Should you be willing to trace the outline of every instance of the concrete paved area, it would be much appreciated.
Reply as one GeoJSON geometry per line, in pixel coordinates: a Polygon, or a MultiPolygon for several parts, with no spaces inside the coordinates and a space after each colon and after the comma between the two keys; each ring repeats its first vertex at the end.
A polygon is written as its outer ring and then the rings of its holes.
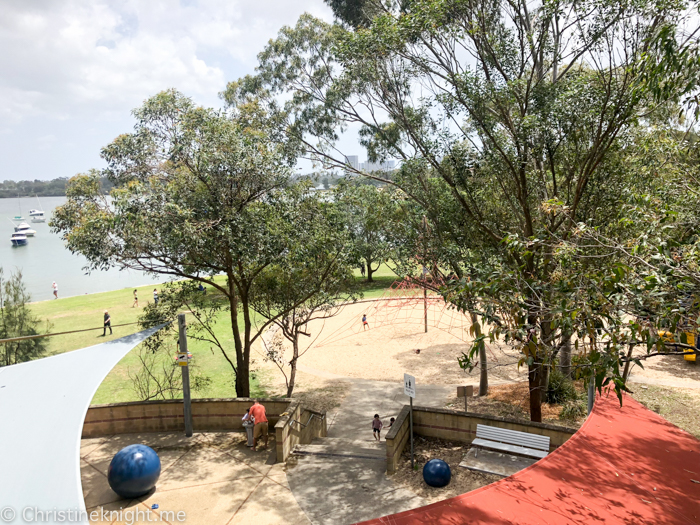
{"type": "MultiPolygon", "coordinates": [[[[372,426],[372,420],[375,413],[379,414],[385,425],[382,434],[382,439],[386,435],[390,417],[396,417],[404,405],[409,403],[409,398],[403,394],[403,383],[383,382],[368,380],[351,379],[345,379],[353,384],[351,388],[338,411],[329,422],[328,436],[354,440],[373,441],[372,426]]],[[[456,393],[456,387],[448,385],[422,385],[418,384],[414,401],[415,406],[424,406],[443,407],[449,398],[456,393]]]]}
{"type": "MultiPolygon", "coordinates": [[[[298,450],[304,454],[291,461],[287,472],[290,486],[299,504],[314,525],[340,525],[354,523],[422,506],[427,503],[411,491],[396,486],[386,474],[386,448],[383,440],[387,432],[390,417],[396,417],[408,399],[403,392],[403,384],[353,379],[345,379],[352,383],[351,389],[336,413],[329,421],[328,437],[308,445],[300,446],[298,450]],[[379,413],[386,426],[382,432],[382,442],[374,440],[371,423],[375,413],[379,413]]],[[[443,406],[455,389],[451,386],[440,386],[418,385],[414,404],[426,406],[443,406]]]]}
{"type": "Polygon", "coordinates": [[[314,525],[345,525],[415,508],[424,505],[425,501],[408,490],[397,487],[386,475],[386,460],[359,459],[354,457],[303,456],[299,458],[297,465],[289,468],[288,473],[289,484],[299,504],[314,525]]]}
{"type": "MultiPolygon", "coordinates": [[[[123,509],[147,511],[156,503],[159,509],[151,512],[170,511],[185,511],[187,524],[226,525],[253,524],[257,525],[278,524],[309,525],[309,521],[297,503],[289,487],[283,464],[274,464],[274,439],[270,440],[268,448],[255,453],[245,446],[245,438],[243,433],[197,433],[191,438],[169,433],[143,433],[81,440],[81,472],[85,502],[88,512],[102,508],[106,511],[123,509]],[[106,477],[109,464],[114,454],[127,445],[135,443],[147,444],[157,451],[161,459],[162,473],[154,492],[142,498],[131,500],[120,499],[110,488],[106,477]]],[[[128,520],[108,520],[107,523],[122,523],[128,520]]],[[[134,523],[149,523],[144,518],[134,523]]]]}

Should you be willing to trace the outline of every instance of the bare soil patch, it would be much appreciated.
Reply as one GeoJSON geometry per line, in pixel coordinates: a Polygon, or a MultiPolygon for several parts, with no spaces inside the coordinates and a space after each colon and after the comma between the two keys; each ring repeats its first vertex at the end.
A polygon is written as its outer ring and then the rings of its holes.
{"type": "Polygon", "coordinates": [[[700,439],[700,419],[697,415],[697,411],[700,406],[700,391],[696,389],[673,388],[631,383],[629,386],[632,391],[632,396],[649,409],[659,414],[670,422],[700,439]]]}
{"type": "MultiPolygon", "coordinates": [[[[479,372],[478,368],[469,373],[459,367],[458,360],[471,346],[473,339],[469,333],[470,322],[466,316],[454,310],[448,310],[434,300],[428,307],[429,326],[427,334],[424,330],[422,300],[419,305],[409,304],[398,308],[395,303],[379,300],[345,305],[335,317],[310,323],[305,330],[310,334],[301,349],[303,354],[298,363],[323,375],[364,379],[402,382],[404,372],[410,371],[421,384],[466,384],[478,382],[479,372]],[[367,314],[368,328],[364,330],[361,318],[367,314]]],[[[492,381],[510,381],[524,378],[524,372],[517,369],[518,354],[507,345],[493,344],[488,346],[489,373],[492,381]]],[[[285,342],[287,352],[285,359],[291,358],[290,343],[285,342]]]]}
{"type": "Polygon", "coordinates": [[[410,463],[410,445],[404,452],[399,462],[397,472],[390,478],[396,483],[410,490],[416,494],[426,499],[428,503],[432,503],[463,494],[494,482],[503,478],[499,476],[475,472],[458,466],[469,446],[433,438],[416,437],[414,441],[416,468],[412,470],[410,463]],[[449,464],[452,474],[451,482],[445,487],[441,488],[430,487],[423,479],[422,469],[429,460],[436,458],[441,459],[449,464]]]}
{"type": "MultiPolygon", "coordinates": [[[[468,400],[468,411],[477,413],[514,419],[526,422],[530,422],[529,399],[529,389],[527,381],[502,385],[489,386],[489,396],[481,397],[475,396],[468,400]]],[[[574,421],[570,420],[561,420],[560,416],[563,406],[543,403],[542,408],[543,422],[551,424],[573,428],[579,428],[586,419],[582,418],[574,421]]],[[[455,398],[449,401],[445,407],[454,410],[464,410],[464,398],[455,398]]],[[[582,391],[581,384],[576,386],[582,391]]]]}
{"type": "MultiPolygon", "coordinates": [[[[631,380],[633,383],[635,377],[640,377],[666,381],[674,384],[679,387],[684,387],[683,383],[697,383],[700,379],[700,362],[692,362],[684,360],[682,356],[675,355],[654,357],[642,362],[644,368],[634,365],[631,367],[631,380]]],[[[640,348],[635,350],[635,355],[645,355],[645,350],[640,348]]]]}

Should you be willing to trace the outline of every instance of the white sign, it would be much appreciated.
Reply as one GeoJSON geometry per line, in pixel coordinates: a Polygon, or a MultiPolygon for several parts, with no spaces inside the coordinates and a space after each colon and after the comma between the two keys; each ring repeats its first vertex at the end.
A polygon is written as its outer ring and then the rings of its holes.
{"type": "Polygon", "coordinates": [[[412,398],[415,398],[416,392],[415,388],[416,388],[415,378],[408,374],[404,374],[404,394],[412,398]]]}

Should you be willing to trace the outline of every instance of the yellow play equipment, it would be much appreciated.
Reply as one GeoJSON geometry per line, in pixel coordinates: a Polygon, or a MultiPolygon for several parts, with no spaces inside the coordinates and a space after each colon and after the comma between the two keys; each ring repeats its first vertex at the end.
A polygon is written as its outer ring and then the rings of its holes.
{"type": "MultiPolygon", "coordinates": [[[[673,346],[675,340],[672,333],[665,331],[659,331],[658,334],[664,341],[668,346],[673,346]]],[[[696,347],[696,340],[697,332],[684,332],[685,337],[686,339],[685,343],[689,346],[696,347]]],[[[684,349],[684,354],[683,356],[686,361],[696,362],[697,355],[694,350],[690,349],[684,349]]]]}

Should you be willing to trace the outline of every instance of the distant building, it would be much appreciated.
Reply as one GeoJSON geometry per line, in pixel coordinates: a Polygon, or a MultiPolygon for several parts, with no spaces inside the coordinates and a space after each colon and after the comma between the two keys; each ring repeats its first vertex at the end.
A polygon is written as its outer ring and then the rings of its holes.
{"type": "Polygon", "coordinates": [[[346,164],[350,166],[352,168],[356,170],[360,169],[359,157],[357,155],[354,155],[350,156],[346,156],[345,159],[346,164]]]}
{"type": "Polygon", "coordinates": [[[360,164],[360,170],[367,172],[373,172],[382,171],[387,172],[395,170],[395,161],[391,160],[392,161],[386,161],[379,163],[372,162],[368,161],[360,164]]]}

